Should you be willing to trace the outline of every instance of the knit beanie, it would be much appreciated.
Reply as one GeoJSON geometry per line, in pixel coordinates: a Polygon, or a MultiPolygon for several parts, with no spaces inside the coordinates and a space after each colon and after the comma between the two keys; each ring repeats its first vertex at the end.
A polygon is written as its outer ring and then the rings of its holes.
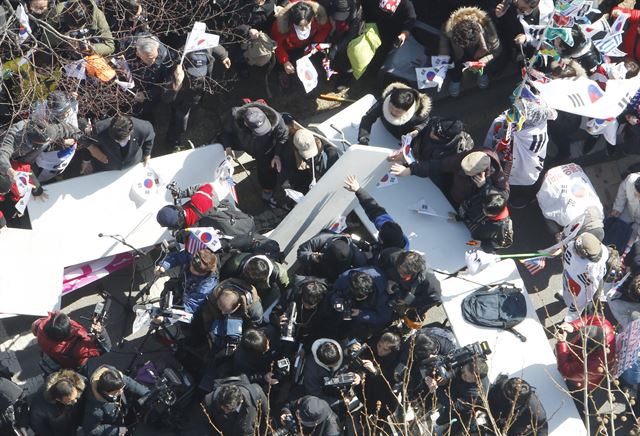
{"type": "Polygon", "coordinates": [[[178,226],[179,215],[179,211],[176,207],[171,205],[167,205],[160,209],[156,217],[158,223],[163,227],[174,228],[178,226]]]}

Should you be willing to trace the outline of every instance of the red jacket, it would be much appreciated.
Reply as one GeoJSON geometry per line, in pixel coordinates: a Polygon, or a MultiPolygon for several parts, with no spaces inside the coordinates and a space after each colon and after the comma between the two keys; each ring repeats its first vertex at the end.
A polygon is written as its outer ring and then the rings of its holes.
{"type": "Polygon", "coordinates": [[[302,0],[314,10],[316,15],[311,22],[311,30],[309,38],[302,40],[298,38],[292,23],[289,18],[289,13],[292,7],[296,2],[292,2],[287,5],[276,15],[276,19],[272,26],[271,37],[276,41],[277,45],[275,52],[278,62],[284,64],[289,61],[289,51],[298,48],[304,48],[313,43],[321,43],[326,41],[332,29],[328,16],[324,7],[316,2],[312,1],[302,0]]]}
{"type": "MultiPolygon", "coordinates": [[[[584,386],[584,367],[580,348],[570,348],[566,342],[558,342],[556,345],[557,366],[560,373],[566,380],[575,383],[580,387],[584,386]]],[[[596,315],[591,315],[585,318],[580,318],[570,323],[576,331],[585,325],[602,326],[604,330],[607,347],[609,351],[607,358],[607,364],[610,371],[615,363],[615,333],[611,323],[607,320],[596,315]]],[[[590,384],[588,388],[592,389],[599,385],[606,375],[604,355],[604,348],[600,348],[597,352],[591,353],[587,358],[588,379],[590,384]]]]}
{"type": "Polygon", "coordinates": [[[96,357],[102,355],[102,350],[96,341],[83,326],[71,319],[71,332],[68,338],[61,342],[57,342],[51,339],[45,334],[44,329],[45,324],[56,315],[57,312],[50,312],[48,316],[34,321],[32,325],[32,332],[36,337],[38,343],[42,351],[60,365],[63,369],[76,369],[85,365],[88,359],[92,357],[96,357]]]}
{"type": "Polygon", "coordinates": [[[212,184],[206,184],[199,187],[197,191],[192,195],[190,201],[183,207],[185,214],[185,227],[192,227],[201,217],[193,210],[196,209],[203,215],[214,206],[214,193],[212,184]]]}
{"type": "Polygon", "coordinates": [[[624,33],[624,37],[622,47],[621,46],[622,51],[626,52],[628,56],[636,60],[640,60],[640,36],[638,31],[638,27],[640,24],[640,10],[628,9],[616,7],[612,10],[620,10],[622,13],[629,14],[627,30],[624,33]]]}

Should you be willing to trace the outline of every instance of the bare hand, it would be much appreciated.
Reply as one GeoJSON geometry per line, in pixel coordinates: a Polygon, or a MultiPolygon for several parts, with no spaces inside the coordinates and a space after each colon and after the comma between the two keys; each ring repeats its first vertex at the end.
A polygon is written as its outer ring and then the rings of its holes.
{"type": "Polygon", "coordinates": [[[143,158],[142,162],[144,167],[147,167],[150,159],[150,155],[145,155],[147,156],[143,156],[143,158]]]}
{"type": "Polygon", "coordinates": [[[275,385],[279,383],[279,382],[277,379],[273,378],[273,372],[268,372],[270,373],[265,374],[264,378],[266,382],[270,385],[275,385]]]}
{"type": "Polygon", "coordinates": [[[294,74],[295,72],[295,68],[291,62],[287,61],[283,66],[286,74],[294,74]]]}
{"type": "Polygon", "coordinates": [[[525,44],[526,40],[526,38],[524,34],[518,34],[514,39],[515,44],[520,45],[521,45],[525,44]]]}
{"type": "Polygon", "coordinates": [[[103,328],[102,323],[100,322],[96,322],[91,324],[91,330],[97,333],[101,333],[103,328]]]}
{"type": "Polygon", "coordinates": [[[390,173],[395,176],[400,177],[408,176],[411,175],[411,169],[400,164],[394,163],[391,167],[390,169],[390,173]]]}
{"type": "Polygon", "coordinates": [[[253,28],[250,28],[248,34],[249,38],[253,40],[253,39],[257,39],[259,36],[259,32],[257,29],[253,28]]]}
{"type": "Polygon", "coordinates": [[[418,135],[419,131],[417,130],[413,130],[410,132],[406,134],[412,138],[414,138],[418,135]]]}
{"type": "Polygon", "coordinates": [[[222,62],[222,63],[225,68],[225,69],[229,69],[231,66],[231,62],[230,58],[226,57],[222,62]]]}
{"type": "Polygon", "coordinates": [[[362,347],[363,346],[359,343],[357,342],[353,344],[349,347],[354,351],[356,352],[359,351],[362,347]]]}
{"type": "Polygon", "coordinates": [[[507,9],[503,3],[499,3],[496,7],[495,10],[495,14],[497,18],[501,18],[506,12],[507,9]]]}
{"type": "Polygon", "coordinates": [[[457,221],[457,214],[454,212],[449,212],[448,215],[447,220],[452,222],[457,221]]]}
{"type": "Polygon", "coordinates": [[[625,117],[627,121],[630,125],[637,125],[639,120],[638,117],[635,116],[630,114],[626,114],[625,117]]]}
{"type": "Polygon", "coordinates": [[[355,308],[351,310],[351,316],[354,317],[358,317],[360,313],[360,309],[357,309],[355,308]]]}
{"type": "Polygon", "coordinates": [[[563,330],[558,330],[556,333],[556,337],[559,343],[560,342],[566,342],[567,334],[567,332],[563,330]]]}
{"type": "Polygon", "coordinates": [[[362,381],[362,376],[360,374],[354,373],[353,372],[354,377],[354,381],[353,384],[355,385],[359,385],[362,381]]]}
{"type": "Polygon", "coordinates": [[[72,138],[67,138],[69,139],[64,139],[63,144],[65,147],[69,147],[74,145],[76,141],[72,138]]]}
{"type": "Polygon", "coordinates": [[[403,149],[401,149],[393,151],[388,157],[387,155],[387,161],[394,162],[400,162],[404,161],[404,156],[402,150],[403,149]]]}
{"type": "Polygon", "coordinates": [[[49,197],[45,190],[43,190],[41,194],[36,196],[37,195],[33,195],[34,199],[38,201],[42,201],[42,202],[46,201],[49,197]]]}
{"type": "Polygon", "coordinates": [[[288,321],[286,314],[282,314],[279,318],[279,325],[282,326],[286,325],[288,321]]]}
{"type": "Polygon", "coordinates": [[[407,37],[405,33],[401,33],[397,36],[396,43],[396,47],[401,47],[405,42],[407,37]]]}
{"type": "Polygon", "coordinates": [[[575,330],[573,326],[570,323],[564,322],[557,327],[560,329],[566,332],[571,333],[575,330]]]}
{"type": "Polygon", "coordinates": [[[619,217],[621,214],[621,212],[614,209],[612,209],[610,213],[610,216],[613,217],[619,217]]]}
{"type": "Polygon", "coordinates": [[[354,193],[358,191],[360,188],[360,186],[355,175],[348,175],[344,182],[344,188],[349,191],[354,193]]]}
{"type": "Polygon", "coordinates": [[[146,98],[144,92],[140,91],[137,91],[134,97],[134,102],[138,103],[142,103],[146,98]]]}
{"type": "Polygon", "coordinates": [[[271,162],[271,167],[275,169],[278,173],[280,173],[282,168],[282,165],[280,157],[276,155],[277,156],[274,156],[271,162]]]}
{"type": "Polygon", "coordinates": [[[369,360],[363,360],[362,362],[363,366],[366,370],[372,374],[376,374],[377,372],[376,368],[373,362],[369,360]]]}
{"type": "Polygon", "coordinates": [[[109,162],[108,158],[98,147],[94,145],[90,145],[87,149],[92,156],[101,163],[106,164],[109,162]]]}
{"type": "Polygon", "coordinates": [[[94,170],[93,165],[90,161],[83,161],[81,164],[80,173],[81,175],[85,175],[93,173],[94,170]]]}
{"type": "Polygon", "coordinates": [[[436,380],[428,376],[426,376],[425,379],[425,384],[428,388],[430,393],[431,393],[435,392],[437,388],[437,384],[436,380]]]}
{"type": "Polygon", "coordinates": [[[475,185],[480,188],[481,187],[485,185],[486,181],[486,177],[484,172],[482,172],[472,177],[472,179],[475,185]]]}
{"type": "Polygon", "coordinates": [[[165,272],[165,268],[161,266],[157,266],[154,270],[154,276],[158,276],[164,273],[165,272]]]}
{"type": "Polygon", "coordinates": [[[13,181],[16,177],[17,176],[17,172],[12,168],[8,168],[7,172],[7,176],[13,181]]]}
{"type": "Polygon", "coordinates": [[[174,72],[174,89],[179,89],[181,86],[185,76],[185,73],[183,68],[182,65],[178,64],[174,72]]]}

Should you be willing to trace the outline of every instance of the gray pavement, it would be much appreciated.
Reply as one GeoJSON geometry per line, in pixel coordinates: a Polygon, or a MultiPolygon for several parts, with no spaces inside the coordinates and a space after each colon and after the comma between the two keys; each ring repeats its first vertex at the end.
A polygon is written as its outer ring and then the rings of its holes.
{"type": "MultiPolygon", "coordinates": [[[[473,90],[463,95],[463,99],[438,101],[433,110],[434,115],[454,116],[464,120],[475,141],[481,142],[493,118],[509,105],[507,97],[514,88],[515,81],[504,80],[494,84],[487,91],[473,90]]],[[[35,392],[42,382],[38,367],[39,351],[30,332],[30,323],[36,318],[21,316],[0,321],[0,359],[16,372],[16,381],[24,385],[29,392],[35,392]]],[[[98,299],[97,290],[106,290],[121,302],[125,302],[130,288],[135,295],[139,291],[150,271],[149,262],[141,262],[135,275],[128,267],[63,298],[63,309],[73,318],[88,325],[81,317],[88,317],[98,299]]],[[[563,304],[554,299],[554,293],[561,288],[560,276],[561,268],[559,260],[552,260],[544,271],[533,277],[521,268],[521,273],[543,326],[547,328],[551,339],[552,326],[559,322],[563,315],[563,304]]],[[[638,157],[633,156],[607,162],[603,157],[603,144],[599,144],[588,160],[592,160],[585,168],[602,199],[605,209],[610,208],[613,197],[624,173],[630,164],[640,161],[638,157]]],[[[552,244],[554,238],[547,232],[538,206],[534,203],[526,208],[512,211],[515,231],[515,242],[508,252],[530,252],[552,244]]],[[[242,208],[253,214],[265,210],[251,176],[238,167],[235,177],[242,208]]],[[[109,363],[123,369],[128,366],[140,341],[140,335],[127,338],[125,345],[102,357],[96,363],[109,363]]],[[[114,342],[118,341],[124,332],[129,337],[131,319],[126,327],[124,309],[117,304],[113,304],[107,326],[114,342]]],[[[139,359],[140,363],[149,360],[160,361],[171,358],[170,350],[154,340],[150,340],[145,349],[145,354],[139,359]]],[[[205,434],[207,425],[198,409],[195,405],[191,411],[186,430],[178,434],[189,435],[205,434]]],[[[136,434],[143,435],[177,434],[168,430],[139,428],[136,434]]],[[[327,118],[340,107],[310,116],[305,122],[319,122],[327,118]]],[[[443,320],[444,313],[436,311],[430,314],[432,320],[443,320]]],[[[161,287],[155,286],[151,295],[156,295],[161,287]]],[[[251,162],[246,162],[251,173],[251,162]]]]}

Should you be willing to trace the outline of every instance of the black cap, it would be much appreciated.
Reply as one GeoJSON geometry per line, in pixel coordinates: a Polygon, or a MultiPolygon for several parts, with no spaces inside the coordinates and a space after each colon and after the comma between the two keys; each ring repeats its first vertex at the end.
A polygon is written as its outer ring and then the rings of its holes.
{"type": "Polygon", "coordinates": [[[186,72],[193,77],[204,77],[207,75],[209,62],[209,58],[206,52],[201,50],[188,53],[185,59],[186,72]]]}

